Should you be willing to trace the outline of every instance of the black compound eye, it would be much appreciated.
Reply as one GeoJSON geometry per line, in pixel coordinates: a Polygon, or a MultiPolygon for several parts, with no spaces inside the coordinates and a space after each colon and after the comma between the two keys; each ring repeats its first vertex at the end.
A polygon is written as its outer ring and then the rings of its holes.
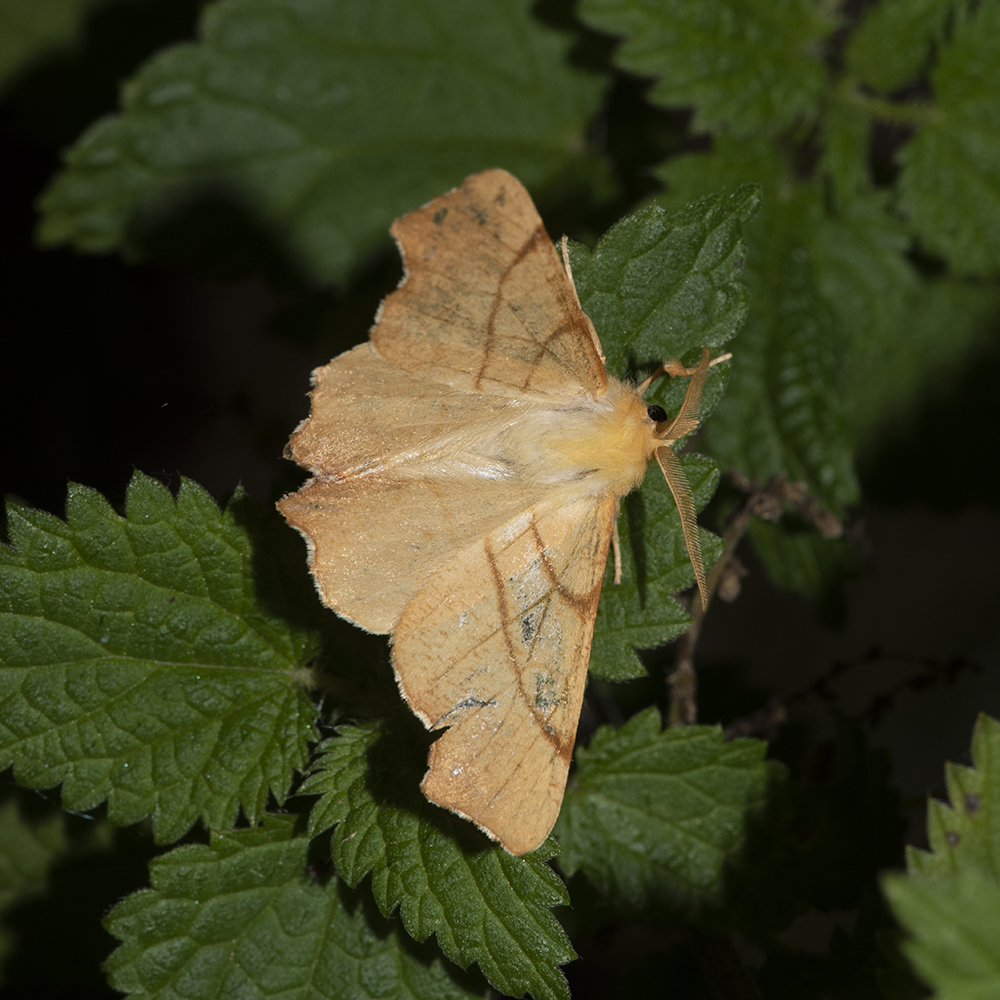
{"type": "Polygon", "coordinates": [[[664,409],[660,406],[655,404],[647,407],[647,416],[653,421],[658,423],[667,420],[667,415],[664,409]]]}

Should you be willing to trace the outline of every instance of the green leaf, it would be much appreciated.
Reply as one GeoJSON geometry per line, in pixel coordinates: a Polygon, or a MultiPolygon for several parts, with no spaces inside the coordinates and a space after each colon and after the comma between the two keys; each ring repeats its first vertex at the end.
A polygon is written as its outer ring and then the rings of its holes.
{"type": "Polygon", "coordinates": [[[804,478],[815,495],[834,507],[854,496],[853,441],[871,447],[888,427],[905,418],[930,384],[942,384],[990,334],[997,298],[993,288],[950,280],[920,280],[906,257],[911,239],[891,215],[883,195],[873,189],[861,156],[867,145],[865,115],[855,115],[850,104],[834,104],[821,169],[835,182],[836,207],[827,204],[819,183],[802,183],[769,143],[739,144],[717,136],[712,154],[675,158],[658,171],[673,190],[659,201],[669,207],[713,188],[731,187],[748,178],[764,184],[763,209],[745,234],[748,246],[745,279],[750,288],[750,320],[736,344],[727,394],[705,429],[704,447],[719,460],[763,479],[783,468],[794,478],[804,478]],[[779,363],[788,351],[809,351],[809,329],[764,311],[796,303],[795,281],[805,282],[806,312],[819,303],[811,324],[827,331],[827,364],[799,366],[803,402],[814,401],[815,413],[787,412],[780,404],[779,363]],[[832,487],[822,481],[823,466],[835,470],[832,487]],[[808,461],[810,447],[822,462],[808,461]]]}
{"type": "MultiPolygon", "coordinates": [[[[51,866],[67,848],[62,816],[53,816],[39,823],[30,823],[21,818],[16,802],[12,799],[0,804],[0,917],[15,905],[44,891],[48,872],[51,866]]],[[[0,926],[0,969],[13,944],[5,927],[0,926]]]]}
{"type": "Polygon", "coordinates": [[[1000,722],[980,714],[972,739],[972,767],[946,764],[946,780],[950,804],[928,801],[928,835],[931,851],[908,849],[906,874],[886,875],[883,885],[898,919],[911,937],[902,947],[917,971],[942,1000],[983,1000],[1000,994],[1000,722]]]}
{"type": "MultiPolygon", "coordinates": [[[[670,206],[714,188],[731,187],[747,179],[763,184],[763,206],[758,219],[747,230],[747,264],[743,275],[751,292],[748,323],[733,349],[732,371],[726,394],[705,430],[701,446],[719,461],[763,482],[779,471],[804,482],[821,505],[839,512],[858,495],[854,464],[855,441],[870,441],[940,368],[947,341],[938,333],[934,344],[913,339],[913,321],[934,340],[933,330],[915,308],[922,287],[906,257],[911,239],[888,211],[884,196],[874,190],[866,167],[868,116],[848,102],[834,102],[824,135],[828,142],[819,170],[833,181],[834,199],[827,198],[821,181],[801,182],[792,166],[770,142],[742,143],[716,136],[712,155],[683,156],[667,162],[659,171],[672,190],[659,201],[670,206]]],[[[813,533],[788,536],[784,529],[757,525],[753,537],[773,576],[783,584],[818,596],[827,591],[830,573],[851,561],[845,543],[821,540],[813,533]]],[[[949,361],[956,366],[983,327],[981,310],[960,321],[963,332],[949,361]]]]}
{"type": "Polygon", "coordinates": [[[845,99],[842,89],[834,92],[828,105],[822,127],[823,154],[819,166],[819,171],[831,178],[837,209],[850,211],[853,207],[854,199],[862,195],[871,195],[873,186],[868,160],[872,123],[869,111],[856,100],[845,99]]]}
{"type": "Polygon", "coordinates": [[[973,13],[957,16],[952,41],[942,48],[939,62],[931,76],[937,107],[922,124],[916,136],[897,155],[904,167],[898,180],[900,208],[909,216],[914,230],[930,251],[942,255],[958,273],[970,275],[994,275],[1000,272],[1000,60],[996,59],[1000,40],[1000,8],[994,3],[981,3],[973,13]]]}
{"type": "MultiPolygon", "coordinates": [[[[851,404],[845,408],[845,417],[857,434],[865,430],[881,416],[869,406],[861,407],[852,377],[862,368],[883,368],[891,364],[898,353],[911,349],[907,315],[920,286],[915,271],[905,257],[911,242],[903,228],[886,210],[886,200],[878,193],[855,195],[837,216],[816,213],[810,245],[816,288],[826,307],[835,314],[844,340],[843,353],[845,360],[843,388],[851,404]]],[[[892,406],[896,401],[881,388],[882,406],[892,406]]],[[[870,397],[865,402],[878,404],[878,400],[870,397]]]]}
{"type": "Polygon", "coordinates": [[[972,740],[972,768],[946,762],[945,777],[950,805],[934,800],[928,800],[928,836],[930,852],[910,848],[907,858],[909,874],[929,878],[946,878],[972,868],[1000,882],[1000,722],[982,713],[977,721],[972,740]]]}
{"type": "MultiPolygon", "coordinates": [[[[623,517],[619,519],[622,556],[622,582],[617,586],[613,584],[613,563],[609,560],[597,614],[589,668],[590,675],[615,682],[646,675],[646,670],[635,652],[640,649],[652,649],[674,639],[691,625],[691,617],[673,595],[694,585],[695,580],[680,524],[680,516],[669,489],[658,468],[652,465],[641,491],[625,498],[622,503],[623,517]]],[[[717,464],[701,455],[684,455],[680,458],[692,488],[696,509],[701,510],[714,495],[720,473],[717,464]]],[[[704,565],[709,569],[722,553],[723,541],[709,531],[701,530],[700,537],[704,565]]]]}
{"type": "Polygon", "coordinates": [[[569,875],[581,869],[603,894],[615,896],[634,908],[654,907],[689,919],[706,905],[721,898],[723,868],[741,848],[746,818],[763,804],[769,769],[764,759],[765,743],[745,738],[726,743],[719,727],[689,726],[661,730],[659,711],[654,706],[636,715],[618,731],[606,726],[598,730],[588,747],[577,750],[577,763],[556,828],[562,851],[559,864],[569,875]]]}
{"type": "Polygon", "coordinates": [[[104,923],[123,943],[105,965],[111,985],[124,992],[163,1000],[232,997],[249,998],[385,1000],[449,1000],[482,995],[454,978],[430,951],[413,947],[393,925],[367,909],[333,877],[323,884],[306,876],[307,839],[294,836],[292,817],[266,816],[262,828],[213,834],[210,846],[182,846],[150,863],[151,889],[140,891],[116,906],[104,923]]]}
{"type": "Polygon", "coordinates": [[[103,0],[47,0],[41,3],[30,0],[5,0],[0,7],[0,87],[18,71],[39,56],[68,45],[76,39],[84,14],[103,0]]]}
{"type": "Polygon", "coordinates": [[[908,880],[900,875],[886,880],[886,891],[899,919],[915,939],[902,946],[921,978],[931,985],[938,1000],[990,1000],[1000,995],[1000,882],[984,878],[981,874],[971,870],[961,872],[946,884],[908,880]]]}
{"type": "Polygon", "coordinates": [[[767,245],[754,239],[755,262],[746,275],[754,306],[734,356],[730,389],[707,428],[704,447],[716,458],[762,480],[782,470],[794,481],[806,481],[811,493],[836,512],[858,496],[853,467],[853,444],[849,432],[842,393],[840,329],[835,314],[822,299],[815,283],[810,248],[787,222],[789,215],[769,226],[767,245]]]}
{"type": "Polygon", "coordinates": [[[719,136],[713,154],[678,157],[661,168],[661,175],[678,192],[663,201],[668,204],[713,187],[732,185],[734,175],[764,183],[764,201],[759,220],[747,229],[747,266],[742,273],[749,290],[751,307],[747,322],[735,347],[729,387],[705,431],[703,446],[717,460],[763,480],[782,470],[793,480],[803,480],[823,505],[838,510],[858,495],[853,468],[853,445],[845,412],[842,378],[843,338],[835,309],[822,297],[815,272],[822,265],[813,240],[823,212],[819,183],[797,183],[769,143],[743,144],[719,136]]]}
{"type": "Polygon", "coordinates": [[[428,741],[411,718],[382,730],[373,726],[342,727],[337,737],[322,743],[315,770],[300,791],[321,794],[310,819],[312,833],[337,823],[330,849],[338,872],[353,887],[370,871],[373,891],[380,910],[386,917],[398,906],[405,928],[419,942],[434,934],[444,954],[463,968],[476,961],[494,988],[517,997],[529,991],[536,1000],[569,998],[567,984],[558,966],[577,957],[549,908],[569,902],[564,885],[544,862],[556,851],[551,841],[529,856],[514,857],[459,818],[428,803],[418,789],[428,741]]]}
{"type": "MultiPolygon", "coordinates": [[[[737,279],[747,254],[741,229],[760,207],[760,191],[753,185],[742,185],[732,195],[716,194],[698,199],[671,217],[660,205],[650,204],[618,222],[601,238],[592,254],[580,245],[571,246],[573,276],[583,308],[591,318],[604,345],[609,369],[621,375],[638,364],[654,367],[668,357],[700,359],[701,347],[720,348],[739,331],[747,314],[747,291],[737,279]]],[[[676,409],[684,395],[685,384],[675,381],[673,397],[667,397],[676,409]]],[[[663,379],[665,388],[675,380],[663,379]]]]}
{"type": "Polygon", "coordinates": [[[293,768],[304,768],[315,712],[301,684],[310,676],[303,667],[315,644],[310,633],[262,606],[254,596],[253,571],[259,561],[250,539],[253,515],[244,499],[236,498],[224,513],[201,488],[185,480],[175,501],[161,484],[137,473],[129,486],[124,519],[94,490],[71,484],[67,502],[67,523],[42,512],[12,505],[8,513],[12,547],[0,547],[0,768],[14,764],[17,781],[38,788],[63,783],[63,806],[86,811],[107,798],[111,821],[128,825],[152,813],[157,841],[178,839],[200,816],[212,828],[231,825],[240,807],[252,822],[263,812],[269,791],[282,799],[291,783],[293,768]]]}
{"type": "MultiPolygon", "coordinates": [[[[672,217],[659,205],[650,205],[617,222],[600,240],[592,253],[576,243],[570,249],[573,276],[582,305],[594,323],[605,350],[609,369],[621,375],[638,368],[654,368],[670,356],[695,364],[703,347],[720,348],[737,333],[746,316],[747,292],[737,280],[745,255],[741,226],[758,210],[759,192],[749,184],[732,194],[703,197],[672,217]]],[[[679,635],[690,623],[690,617],[671,595],[695,582],[676,509],[659,469],[653,469],[641,492],[624,499],[622,521],[623,582],[615,588],[609,568],[599,607],[589,668],[596,676],[616,681],[644,675],[645,671],[634,650],[655,647],[679,635]]],[[[699,510],[711,499],[718,482],[718,467],[701,457],[683,457],[699,510]]],[[[688,380],[661,378],[647,396],[675,414],[683,400],[688,380]]],[[[702,396],[701,416],[708,416],[725,388],[727,365],[712,368],[702,396]]],[[[703,531],[702,544],[705,565],[710,567],[721,552],[720,540],[703,531]]]]}
{"type": "Polygon", "coordinates": [[[53,816],[39,823],[30,823],[21,818],[16,802],[12,799],[0,804],[0,911],[8,909],[14,901],[42,891],[47,872],[52,863],[66,848],[62,816],[53,816]]]}
{"type": "Polygon", "coordinates": [[[875,329],[867,340],[853,335],[845,369],[845,385],[850,397],[849,419],[861,445],[872,453],[887,433],[906,425],[917,406],[923,405],[936,394],[943,397],[954,388],[955,380],[971,356],[991,343],[996,333],[996,318],[1000,310],[1000,288],[942,278],[920,282],[906,301],[894,328],[875,329]]]}
{"type": "Polygon", "coordinates": [[[678,0],[583,0],[578,10],[580,18],[593,27],[611,34],[626,36],[614,54],[614,62],[625,71],[656,79],[648,98],[665,106],[695,105],[694,129],[702,131],[724,128],[733,135],[780,131],[802,119],[810,121],[816,117],[826,75],[822,60],[822,40],[836,27],[811,0],[783,0],[779,3],[761,3],[754,0],[699,0],[698,4],[678,0]]]}
{"type": "Polygon", "coordinates": [[[795,531],[786,526],[755,519],[751,523],[748,531],[757,552],[766,564],[770,577],[779,587],[804,594],[817,605],[830,596],[831,582],[841,581],[846,574],[857,571],[858,559],[854,545],[843,539],[824,539],[813,529],[797,525],[795,531]]]}
{"type": "Polygon", "coordinates": [[[271,229],[314,280],[342,280],[372,250],[388,243],[386,231],[392,219],[452,187],[475,170],[502,165],[534,188],[551,182],[579,158],[585,121],[596,108],[601,82],[566,65],[567,40],[534,20],[527,0],[489,0],[473,5],[457,0],[427,5],[412,0],[309,2],[286,0],[221,0],[206,7],[197,44],[178,45],[155,56],[123,89],[123,112],[96,123],[67,155],[67,165],[42,198],[41,240],[49,244],[68,242],[89,252],[121,248],[128,254],[141,255],[143,234],[193,199],[213,195],[237,200],[271,229]]]}
{"type": "Polygon", "coordinates": [[[867,8],[863,22],[851,33],[844,54],[846,69],[865,84],[877,90],[891,92],[921,76],[929,63],[933,46],[943,40],[944,31],[954,4],[952,0],[882,0],[877,4],[867,8]]]}

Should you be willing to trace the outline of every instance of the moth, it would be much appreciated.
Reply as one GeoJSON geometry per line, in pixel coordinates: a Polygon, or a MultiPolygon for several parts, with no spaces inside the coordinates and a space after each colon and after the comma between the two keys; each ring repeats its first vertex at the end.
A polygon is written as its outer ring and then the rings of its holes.
{"type": "Polygon", "coordinates": [[[369,339],[314,371],[310,415],[292,435],[286,454],[313,475],[304,487],[279,502],[280,511],[307,541],[310,568],[323,603],[367,631],[391,634],[393,668],[402,696],[427,728],[446,731],[432,744],[422,789],[428,800],[467,818],[516,856],[536,849],[551,831],[561,806],[583,698],[593,629],[609,548],[615,540],[615,580],[620,579],[616,524],[620,498],[638,486],[655,457],[675,498],[699,588],[705,590],[693,500],[684,472],[670,445],[697,428],[699,398],[711,364],[707,348],[693,369],[669,360],[637,387],[608,375],[596,330],[578,300],[563,239],[561,261],[524,186],[502,169],[470,176],[461,186],[397,220],[390,229],[403,257],[404,278],[379,308],[369,339]],[[642,396],[662,373],[691,378],[683,404],[673,419],[642,396]]]}

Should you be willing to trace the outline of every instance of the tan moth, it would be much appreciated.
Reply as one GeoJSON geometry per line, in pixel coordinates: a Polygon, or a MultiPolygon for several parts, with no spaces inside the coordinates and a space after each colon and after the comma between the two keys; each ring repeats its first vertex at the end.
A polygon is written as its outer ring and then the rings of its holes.
{"type": "Polygon", "coordinates": [[[304,535],[317,588],[325,605],[370,632],[391,634],[395,678],[410,708],[429,729],[447,729],[431,748],[422,790],[429,800],[471,820],[516,856],[537,848],[552,829],[562,802],[584,691],[594,622],[610,544],[615,538],[616,582],[620,575],[615,524],[621,498],[640,484],[649,461],[655,457],[674,495],[703,601],[705,583],[690,487],[671,445],[695,429],[700,395],[711,364],[707,348],[695,369],[670,360],[639,387],[608,376],[598,336],[578,302],[563,241],[563,265],[525,188],[504,170],[488,170],[395,222],[391,229],[404,259],[404,280],[382,303],[368,340],[314,371],[311,415],[294,432],[287,453],[313,475],[307,485],[278,504],[289,523],[304,535]],[[691,378],[681,410],[673,419],[641,398],[654,379],[663,373],[691,378]]]}

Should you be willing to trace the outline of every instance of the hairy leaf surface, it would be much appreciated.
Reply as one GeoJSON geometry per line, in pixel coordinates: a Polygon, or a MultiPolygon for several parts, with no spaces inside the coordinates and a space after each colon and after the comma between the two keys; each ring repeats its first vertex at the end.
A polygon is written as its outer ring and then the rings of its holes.
{"type": "MultiPolygon", "coordinates": [[[[678,509],[658,467],[651,465],[641,491],[624,499],[619,523],[622,551],[622,582],[617,586],[613,584],[613,561],[609,559],[596,620],[589,669],[590,675],[615,682],[647,674],[635,651],[654,648],[674,639],[691,624],[690,616],[673,595],[694,585],[694,574],[683,537],[678,509]]],[[[701,510],[715,493],[719,478],[718,465],[702,455],[683,455],[681,461],[692,488],[696,509],[701,510]]],[[[709,569],[722,553],[722,540],[704,529],[699,533],[704,566],[709,569]]]]}
{"type": "Polygon", "coordinates": [[[374,726],[342,727],[338,736],[321,744],[317,767],[301,790],[322,795],[311,816],[311,830],[317,833],[336,823],[331,839],[331,855],[339,873],[353,887],[371,871],[372,889],[381,912],[388,917],[397,907],[406,929],[419,942],[434,934],[444,954],[463,968],[476,961],[494,988],[518,997],[528,991],[536,998],[568,998],[567,984],[558,967],[576,956],[549,908],[569,902],[563,884],[544,862],[555,852],[551,840],[532,855],[513,857],[463,820],[430,804],[418,790],[425,759],[414,749],[426,747],[427,739],[409,737],[417,724],[401,718],[384,732],[374,726]]]}
{"type": "Polygon", "coordinates": [[[231,825],[240,807],[251,821],[262,814],[269,791],[283,799],[295,769],[305,766],[314,710],[301,684],[310,677],[302,667],[312,653],[313,637],[257,602],[253,579],[254,555],[246,525],[247,503],[237,498],[224,513],[204,490],[185,480],[176,499],[157,481],[136,473],[128,489],[125,518],[118,515],[96,491],[72,484],[67,501],[67,523],[40,511],[14,506],[8,510],[12,547],[0,546],[0,767],[13,764],[18,782],[45,789],[61,783],[64,807],[86,811],[107,798],[111,821],[128,825],[152,813],[157,840],[166,842],[180,837],[200,816],[212,828],[231,825]]]}
{"type": "Polygon", "coordinates": [[[662,730],[659,711],[653,706],[635,716],[618,731],[605,726],[596,733],[588,747],[577,749],[577,769],[571,780],[555,831],[562,847],[559,864],[569,875],[581,869],[600,891],[641,909],[653,906],[688,918],[721,895],[723,867],[741,847],[746,816],[762,806],[768,777],[764,742],[746,739],[725,742],[718,727],[686,726],[662,730]]]}
{"type": "Polygon", "coordinates": [[[111,984],[122,992],[164,1000],[230,997],[294,1000],[457,1000],[483,994],[456,979],[430,949],[416,949],[396,927],[363,904],[334,877],[321,884],[306,868],[307,839],[294,836],[292,817],[266,816],[262,828],[213,834],[210,846],[192,845],[178,848],[151,862],[151,888],[134,894],[115,907],[105,922],[108,930],[124,942],[105,964],[111,984]]]}

